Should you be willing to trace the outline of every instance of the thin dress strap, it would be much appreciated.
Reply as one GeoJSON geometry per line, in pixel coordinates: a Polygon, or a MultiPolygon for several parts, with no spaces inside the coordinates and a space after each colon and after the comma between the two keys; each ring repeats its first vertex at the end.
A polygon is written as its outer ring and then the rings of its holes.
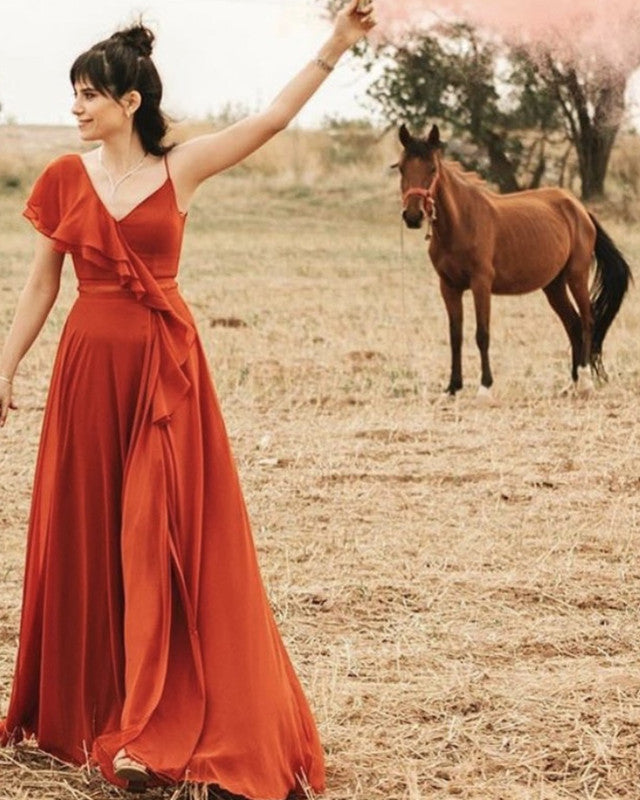
{"type": "Polygon", "coordinates": [[[172,178],[169,168],[168,162],[167,153],[163,154],[163,159],[165,167],[168,182],[170,183],[172,190],[176,209],[181,218],[186,218],[188,212],[180,209],[178,202],[175,185],[172,178]]]}

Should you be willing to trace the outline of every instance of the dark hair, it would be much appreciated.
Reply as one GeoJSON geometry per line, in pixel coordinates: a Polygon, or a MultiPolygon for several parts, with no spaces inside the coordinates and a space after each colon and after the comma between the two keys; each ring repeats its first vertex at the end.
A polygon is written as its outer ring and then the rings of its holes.
{"type": "Polygon", "coordinates": [[[174,146],[161,144],[168,130],[168,122],[160,107],[162,96],[162,82],[151,56],[155,37],[153,33],[141,23],[137,23],[126,29],[115,33],[111,37],[96,44],[76,58],[70,70],[70,79],[73,86],[80,80],[86,80],[99,92],[118,100],[128,91],[135,90],[141,94],[141,104],[133,118],[134,126],[140,137],[145,151],[155,155],[163,155],[174,146]]]}

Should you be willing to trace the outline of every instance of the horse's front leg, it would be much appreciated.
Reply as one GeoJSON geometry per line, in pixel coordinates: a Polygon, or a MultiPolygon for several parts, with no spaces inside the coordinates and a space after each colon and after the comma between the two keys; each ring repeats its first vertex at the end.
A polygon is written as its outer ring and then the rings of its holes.
{"type": "Polygon", "coordinates": [[[449,330],[451,353],[451,370],[450,381],[446,391],[452,396],[463,387],[461,357],[463,321],[462,291],[450,285],[445,278],[440,277],[440,289],[447,311],[449,322],[449,330]]]}
{"type": "Polygon", "coordinates": [[[478,394],[488,394],[493,382],[489,358],[490,330],[491,286],[490,281],[485,278],[479,278],[471,283],[471,287],[474,301],[476,319],[476,342],[480,353],[481,363],[481,384],[478,394]]]}

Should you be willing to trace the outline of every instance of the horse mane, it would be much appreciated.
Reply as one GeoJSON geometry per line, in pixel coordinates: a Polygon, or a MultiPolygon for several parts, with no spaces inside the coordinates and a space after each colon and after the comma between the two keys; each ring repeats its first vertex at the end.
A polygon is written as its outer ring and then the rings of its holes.
{"type": "Polygon", "coordinates": [[[462,179],[467,184],[483,189],[489,193],[493,193],[486,181],[477,172],[468,170],[458,161],[450,160],[442,160],[442,165],[450,171],[454,173],[457,177],[462,179]]]}

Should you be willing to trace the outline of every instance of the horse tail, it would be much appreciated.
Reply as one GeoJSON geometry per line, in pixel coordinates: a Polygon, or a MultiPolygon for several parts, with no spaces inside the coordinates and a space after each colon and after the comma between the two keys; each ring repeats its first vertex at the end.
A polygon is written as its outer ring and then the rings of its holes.
{"type": "Polygon", "coordinates": [[[592,214],[589,215],[596,229],[596,238],[594,250],[596,263],[595,275],[591,290],[593,321],[591,364],[597,375],[606,378],[602,364],[602,347],[607,332],[619,310],[630,283],[633,279],[630,267],[620,251],[592,214]]]}

